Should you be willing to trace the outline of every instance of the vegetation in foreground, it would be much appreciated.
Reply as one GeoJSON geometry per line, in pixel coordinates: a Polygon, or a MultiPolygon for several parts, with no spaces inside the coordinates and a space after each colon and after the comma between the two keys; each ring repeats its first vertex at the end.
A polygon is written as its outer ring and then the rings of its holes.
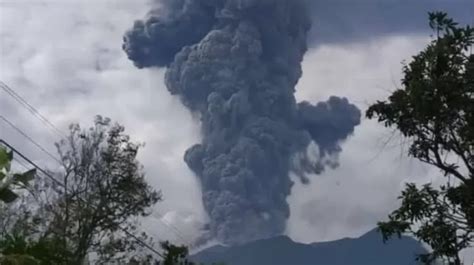
{"type": "Polygon", "coordinates": [[[463,264],[460,255],[461,250],[468,248],[473,243],[474,219],[474,56],[472,52],[474,41],[474,30],[471,26],[460,27],[443,12],[430,13],[430,25],[437,37],[422,51],[414,57],[412,62],[403,68],[402,88],[398,89],[385,101],[378,102],[370,107],[367,112],[368,118],[376,118],[387,127],[399,132],[410,143],[408,155],[437,168],[447,177],[445,184],[438,188],[429,183],[420,187],[413,183],[407,184],[400,197],[401,206],[389,216],[388,221],[379,223],[379,227],[386,240],[392,236],[408,233],[432,247],[432,252],[418,258],[427,265],[441,259],[449,264],[458,265],[463,264]]]}

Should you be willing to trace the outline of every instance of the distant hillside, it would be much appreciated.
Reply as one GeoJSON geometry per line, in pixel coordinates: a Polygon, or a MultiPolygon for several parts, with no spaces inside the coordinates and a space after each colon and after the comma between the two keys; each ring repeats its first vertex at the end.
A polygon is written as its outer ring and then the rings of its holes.
{"type": "Polygon", "coordinates": [[[309,244],[303,244],[294,242],[289,238],[285,236],[251,242],[244,245],[233,247],[229,247],[215,246],[200,252],[190,258],[194,261],[209,264],[213,262],[224,262],[228,265],[409,265],[416,264],[415,259],[416,254],[427,253],[420,243],[413,239],[408,237],[403,237],[399,240],[393,240],[384,245],[380,234],[374,230],[364,235],[359,238],[353,239],[348,238],[335,241],[309,244]]]}

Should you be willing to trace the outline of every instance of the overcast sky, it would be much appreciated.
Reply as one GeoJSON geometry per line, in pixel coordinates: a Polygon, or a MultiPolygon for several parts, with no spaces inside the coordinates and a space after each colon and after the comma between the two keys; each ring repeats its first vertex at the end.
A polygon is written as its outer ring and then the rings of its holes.
{"type": "MultiPolygon", "coordinates": [[[[196,227],[205,221],[198,182],[182,160],[185,149],[199,141],[198,123],[178,101],[167,92],[163,82],[164,70],[137,70],[127,59],[121,48],[123,34],[136,19],[142,18],[149,8],[147,0],[60,0],[50,1],[0,0],[0,80],[8,84],[51,121],[65,132],[70,122],[78,122],[85,126],[90,125],[95,114],[107,116],[125,125],[134,140],[147,143],[140,156],[150,183],[163,192],[165,200],[156,207],[154,218],[147,221],[146,228],[161,240],[167,238],[190,242],[198,233],[196,227]],[[178,238],[174,230],[162,223],[173,223],[184,239],[178,238]]],[[[303,64],[304,74],[298,86],[297,99],[314,102],[325,100],[331,95],[346,96],[364,111],[371,102],[385,98],[399,83],[401,65],[430,41],[426,11],[438,8],[449,9],[455,19],[468,23],[473,20],[474,1],[451,0],[427,2],[421,0],[416,6],[405,0],[370,1],[313,0],[315,27],[311,35],[312,44],[303,64]]],[[[382,219],[397,206],[396,198],[405,181],[426,182],[439,180],[440,173],[404,156],[403,141],[396,135],[386,144],[392,133],[371,121],[364,120],[355,133],[344,145],[340,168],[313,177],[310,185],[297,184],[289,198],[292,214],[288,224],[288,235],[300,242],[326,241],[343,237],[358,236],[375,227],[376,222],[382,219]]],[[[57,136],[0,89],[0,114],[14,123],[53,153],[57,136]]],[[[54,162],[5,123],[0,120],[0,136],[42,165],[54,166],[54,162]]]]}

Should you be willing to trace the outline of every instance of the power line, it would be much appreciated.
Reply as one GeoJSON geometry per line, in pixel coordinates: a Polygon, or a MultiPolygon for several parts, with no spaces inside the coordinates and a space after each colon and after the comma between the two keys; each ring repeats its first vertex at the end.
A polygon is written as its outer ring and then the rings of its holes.
{"type": "MultiPolygon", "coordinates": [[[[0,119],[7,123],[10,126],[27,139],[43,152],[52,158],[60,164],[62,162],[55,157],[43,147],[24,132],[7,119],[4,116],[0,115],[0,119]]],[[[25,156],[21,155],[18,151],[4,141],[0,139],[0,143],[7,145],[10,149],[14,150],[24,159],[34,166],[44,174],[53,180],[55,183],[64,187],[61,182],[60,182],[40,168],[25,156]]],[[[161,218],[158,218],[158,220],[174,233],[177,237],[181,239],[184,243],[189,244],[188,240],[186,240],[182,233],[174,226],[167,222],[161,218]]],[[[162,215],[158,213],[160,217],[162,215]]]]}
{"type": "Polygon", "coordinates": [[[129,236],[133,238],[133,239],[144,247],[151,251],[160,257],[164,259],[166,257],[147,243],[145,242],[144,242],[136,236],[131,233],[125,229],[120,227],[118,228],[121,230],[129,236]]]}
{"type": "Polygon", "coordinates": [[[155,211],[159,218],[158,217],[158,221],[159,221],[169,229],[173,231],[176,236],[181,239],[184,243],[188,245],[193,245],[188,240],[187,241],[181,232],[180,232],[178,228],[170,223],[169,223],[163,219],[163,215],[160,214],[158,210],[155,210],[155,211]]]}
{"type": "MultiPolygon", "coordinates": [[[[34,107],[29,103],[9,86],[7,84],[0,80],[0,87],[17,102],[23,107],[29,111],[33,116],[41,121],[45,125],[51,129],[60,136],[65,138],[65,136],[61,130],[60,130],[43,115],[34,107]]],[[[19,133],[26,138],[37,147],[46,154],[51,157],[60,164],[62,163],[53,155],[24,132],[7,119],[0,114],[0,118],[19,133]]],[[[175,235],[186,243],[189,244],[181,232],[174,226],[161,218],[157,219],[169,229],[172,230],[175,235]]],[[[53,177],[49,174],[35,165],[35,167],[58,184],[62,186],[62,183],[58,181],[53,177]]],[[[21,156],[31,164],[34,165],[32,161],[23,156],[21,156]]],[[[6,144],[3,140],[0,139],[0,143],[2,142],[6,144]]],[[[160,217],[162,215],[158,213],[160,217]]],[[[127,233],[129,232],[123,231],[127,233]]],[[[19,153],[18,151],[15,152],[19,153]]]]}
{"type": "MultiPolygon", "coordinates": [[[[66,138],[64,133],[60,130],[43,115],[34,107],[29,103],[9,86],[4,82],[0,80],[0,87],[9,95],[23,107],[29,111],[33,116],[41,121],[45,125],[51,129],[62,138],[66,138]]],[[[50,153],[44,148],[37,143],[17,127],[0,115],[0,118],[4,120],[7,123],[39,148],[49,156],[61,164],[61,162],[57,159],[50,153]]],[[[169,229],[180,239],[185,243],[188,244],[190,243],[185,238],[178,228],[162,219],[162,215],[158,213],[159,216],[158,220],[169,229]]]]}
{"type": "MultiPolygon", "coordinates": [[[[12,123],[7,119],[0,114],[0,119],[1,119],[13,128],[37,147],[46,154],[52,158],[60,164],[63,164],[43,147],[24,132],[19,128],[12,123]]],[[[54,181],[57,184],[66,189],[66,187],[59,181],[35,164],[32,161],[15,149],[10,145],[1,139],[0,138],[0,142],[6,145],[20,155],[24,159],[28,162],[33,165],[44,174],[54,181]]],[[[181,239],[184,243],[189,244],[188,240],[186,240],[182,233],[174,226],[170,224],[161,218],[158,218],[158,220],[174,233],[177,237],[181,239]]],[[[160,216],[162,215],[158,213],[160,216]]]]}
{"type": "Polygon", "coordinates": [[[66,135],[44,116],[34,107],[29,103],[9,86],[7,84],[0,80],[0,87],[9,95],[21,105],[26,109],[34,116],[39,119],[39,120],[62,138],[66,135]]]}
{"type": "Polygon", "coordinates": [[[52,181],[61,186],[64,187],[63,183],[58,180],[55,178],[50,174],[44,170],[35,163],[32,161],[22,153],[12,146],[2,139],[0,139],[0,145],[6,146],[6,147],[14,152],[34,167],[39,171],[52,180],[52,181]]]}
{"type": "MultiPolygon", "coordinates": [[[[67,187],[61,182],[48,173],[28,158],[15,148],[2,139],[0,139],[0,144],[5,146],[14,152],[25,160],[32,165],[39,171],[41,172],[52,180],[60,186],[64,188],[67,194],[67,187]]],[[[155,249],[149,244],[145,242],[124,228],[119,225],[118,228],[119,229],[127,235],[131,237],[138,243],[144,247],[151,251],[157,255],[162,258],[165,258],[165,256],[155,249]]]]}
{"type": "Polygon", "coordinates": [[[2,120],[29,141],[39,149],[60,164],[63,163],[44,148],[38,143],[34,140],[28,135],[2,115],[0,115],[0,119],[2,120]]]}
{"type": "MultiPolygon", "coordinates": [[[[0,119],[1,119],[32,143],[38,148],[46,154],[52,158],[60,164],[62,163],[44,148],[19,128],[12,123],[7,119],[0,114],[0,119]]],[[[66,189],[62,183],[43,170],[29,159],[4,141],[0,139],[0,143],[2,143],[7,146],[18,154],[24,159],[28,162],[33,165],[44,174],[54,181],[57,184],[66,189]]],[[[189,244],[187,241],[177,228],[166,222],[160,218],[158,220],[162,223],[182,240],[186,243],[189,244]]]]}

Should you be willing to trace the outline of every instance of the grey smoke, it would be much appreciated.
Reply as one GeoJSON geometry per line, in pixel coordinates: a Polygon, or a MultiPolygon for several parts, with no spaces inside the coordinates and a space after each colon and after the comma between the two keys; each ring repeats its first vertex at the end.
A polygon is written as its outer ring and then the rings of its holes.
{"type": "Polygon", "coordinates": [[[448,13],[450,17],[461,24],[473,24],[473,19],[474,1],[470,0],[415,0],[417,1],[408,0],[315,0],[308,1],[312,15],[314,18],[314,25],[309,35],[310,45],[315,46],[322,44],[344,44],[362,41],[369,41],[387,35],[396,35],[419,34],[425,36],[429,36],[432,32],[428,25],[428,12],[440,10],[448,13]]]}
{"type": "Polygon", "coordinates": [[[341,151],[340,143],[353,133],[354,129],[360,122],[360,110],[343,98],[331,97],[328,101],[313,105],[307,102],[297,103],[294,96],[295,86],[302,74],[301,62],[307,49],[307,35],[311,25],[304,0],[168,0],[158,2],[158,7],[151,11],[145,20],[135,22],[134,27],[125,34],[123,47],[128,56],[137,67],[167,67],[165,82],[170,93],[179,96],[184,105],[201,117],[202,142],[188,149],[184,156],[185,161],[198,177],[202,186],[204,206],[210,218],[209,229],[211,236],[226,244],[235,244],[282,234],[290,213],[287,199],[293,184],[289,174],[294,171],[305,182],[307,173],[321,173],[326,166],[337,167],[337,156],[341,151]]]}

